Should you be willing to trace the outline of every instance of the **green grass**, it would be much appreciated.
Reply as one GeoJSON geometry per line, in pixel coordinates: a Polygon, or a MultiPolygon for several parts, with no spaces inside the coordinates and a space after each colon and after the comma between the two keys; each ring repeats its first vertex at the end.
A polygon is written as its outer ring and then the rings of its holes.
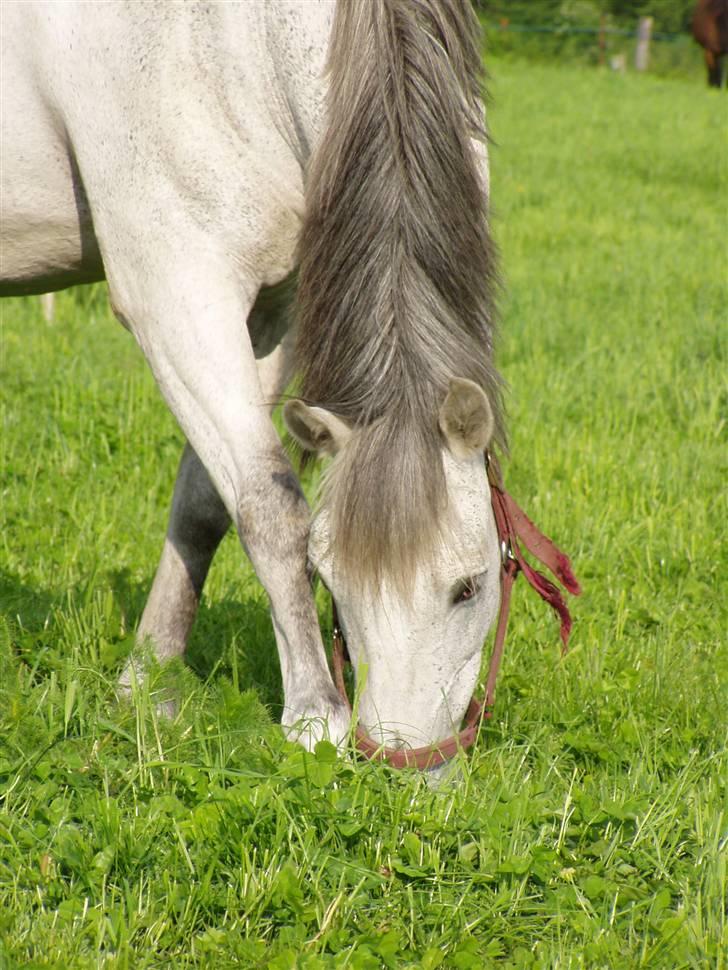
{"type": "Polygon", "coordinates": [[[274,722],[282,703],[278,666],[264,596],[230,535],[213,567],[189,653],[190,669],[165,671],[128,706],[116,706],[113,692],[160,550],[181,438],[129,336],[111,320],[101,288],[59,295],[57,323],[46,325],[37,300],[7,301],[2,307],[0,600],[0,967],[431,968],[725,968],[726,926],[726,532],[725,469],[726,182],[725,99],[693,83],[497,61],[491,64],[494,222],[507,282],[499,362],[511,386],[509,487],[538,523],[572,554],[585,594],[574,606],[573,650],[559,661],[556,623],[526,587],[518,585],[495,714],[455,785],[431,793],[418,775],[336,758],[326,744],[312,757],[282,740],[274,722]],[[188,699],[173,724],[156,719],[154,687],[172,680],[188,699]]]}

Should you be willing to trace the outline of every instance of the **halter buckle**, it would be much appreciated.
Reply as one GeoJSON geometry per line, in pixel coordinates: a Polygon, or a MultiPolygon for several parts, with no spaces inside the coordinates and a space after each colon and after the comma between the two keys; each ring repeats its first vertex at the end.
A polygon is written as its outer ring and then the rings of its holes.
{"type": "Polygon", "coordinates": [[[512,549],[510,541],[503,539],[500,544],[501,557],[502,565],[505,567],[508,561],[517,561],[512,549]]]}

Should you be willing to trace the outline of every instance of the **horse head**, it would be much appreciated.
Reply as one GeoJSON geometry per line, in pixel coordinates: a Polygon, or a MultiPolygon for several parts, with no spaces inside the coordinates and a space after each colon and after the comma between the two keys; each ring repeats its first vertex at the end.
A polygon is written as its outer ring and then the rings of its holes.
{"type": "MultiPolygon", "coordinates": [[[[370,737],[389,747],[418,747],[444,740],[456,731],[468,705],[479,674],[483,643],[498,610],[500,585],[500,552],[483,457],[493,432],[493,415],[486,395],[473,381],[453,379],[437,416],[445,494],[441,500],[442,520],[426,555],[410,564],[406,577],[375,569],[376,582],[355,569],[342,546],[333,510],[338,488],[366,488],[366,484],[337,475],[337,467],[346,461],[347,451],[357,448],[362,429],[351,426],[330,411],[295,400],[288,402],[283,412],[290,432],[305,449],[332,459],[320,501],[312,521],[309,544],[309,560],[334,599],[358,683],[358,721],[370,737]]],[[[393,471],[384,465],[370,472],[385,477],[393,471]]],[[[433,469],[422,467],[421,475],[431,474],[433,469]]],[[[391,543],[402,540],[394,531],[391,543]]],[[[405,562],[395,555],[389,562],[405,562]]]]}

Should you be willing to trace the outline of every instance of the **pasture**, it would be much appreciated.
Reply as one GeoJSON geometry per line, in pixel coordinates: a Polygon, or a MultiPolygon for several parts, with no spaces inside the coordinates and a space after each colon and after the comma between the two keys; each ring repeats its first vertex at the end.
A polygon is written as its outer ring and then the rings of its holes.
{"type": "MultiPolygon", "coordinates": [[[[512,456],[505,466],[507,486],[536,522],[570,554],[585,594],[573,604],[573,650],[560,660],[557,622],[521,581],[517,585],[496,710],[454,785],[430,792],[420,775],[337,758],[326,742],[312,756],[283,741],[275,722],[283,704],[277,658],[264,596],[230,534],[213,566],[185,668],[165,670],[128,705],[116,705],[114,690],[161,548],[181,440],[132,339],[111,317],[103,287],[59,294],[55,323],[45,323],[38,299],[5,301],[2,310],[0,510],[0,967],[74,968],[257,967],[279,970],[326,968],[723,967],[726,944],[726,537],[725,466],[726,188],[725,99],[698,83],[497,60],[490,63],[493,219],[506,282],[499,364],[508,381],[512,456]],[[155,714],[154,692],[172,683],[187,699],[171,724],[155,714]]],[[[328,603],[320,593],[321,624],[328,631],[328,603]]]]}

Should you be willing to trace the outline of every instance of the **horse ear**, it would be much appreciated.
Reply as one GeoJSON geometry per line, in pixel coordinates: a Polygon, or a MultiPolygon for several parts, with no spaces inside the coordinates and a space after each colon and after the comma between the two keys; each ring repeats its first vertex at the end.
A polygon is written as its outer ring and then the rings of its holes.
{"type": "Polygon", "coordinates": [[[310,406],[297,399],[293,399],[284,404],[283,413],[284,421],[290,433],[305,450],[321,455],[335,455],[345,444],[351,433],[350,427],[340,418],[323,408],[310,406]]]}
{"type": "Polygon", "coordinates": [[[448,392],[439,412],[439,427],[445,438],[450,450],[456,458],[466,459],[484,451],[491,439],[494,428],[494,420],[491,406],[485,393],[479,386],[470,380],[457,378],[451,380],[448,392]]]}

